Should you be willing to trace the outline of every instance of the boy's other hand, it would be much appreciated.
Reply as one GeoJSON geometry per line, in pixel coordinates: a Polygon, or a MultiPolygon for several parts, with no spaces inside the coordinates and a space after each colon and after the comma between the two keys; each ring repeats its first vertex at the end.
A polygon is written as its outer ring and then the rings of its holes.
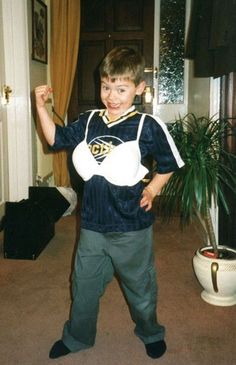
{"type": "Polygon", "coordinates": [[[145,209],[145,211],[149,211],[152,207],[153,198],[154,198],[153,194],[151,192],[148,188],[146,188],[143,190],[142,197],[140,203],[140,207],[145,209]]]}

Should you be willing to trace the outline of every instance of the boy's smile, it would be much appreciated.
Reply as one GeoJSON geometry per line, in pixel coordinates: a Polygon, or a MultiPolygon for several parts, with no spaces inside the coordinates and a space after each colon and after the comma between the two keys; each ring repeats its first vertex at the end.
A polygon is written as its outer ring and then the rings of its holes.
{"type": "Polygon", "coordinates": [[[132,105],[134,99],[136,95],[141,95],[145,87],[145,83],[143,80],[137,87],[134,82],[129,79],[122,77],[115,79],[115,81],[111,81],[111,78],[101,78],[101,100],[107,109],[108,113],[109,120],[114,120],[118,118],[126,112],[132,105]]]}

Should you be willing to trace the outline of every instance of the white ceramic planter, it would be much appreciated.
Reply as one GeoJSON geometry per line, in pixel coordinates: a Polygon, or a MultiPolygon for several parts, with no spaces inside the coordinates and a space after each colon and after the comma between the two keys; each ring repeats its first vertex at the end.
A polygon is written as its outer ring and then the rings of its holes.
{"type": "MultiPolygon", "coordinates": [[[[198,280],[204,289],[201,294],[202,299],[211,304],[221,306],[231,306],[236,304],[236,259],[217,259],[206,257],[200,252],[207,251],[212,247],[208,246],[198,250],[195,255],[193,259],[193,265],[196,276],[198,280]]],[[[219,249],[223,249],[235,253],[236,258],[236,250],[225,246],[219,246],[219,249]]]]}

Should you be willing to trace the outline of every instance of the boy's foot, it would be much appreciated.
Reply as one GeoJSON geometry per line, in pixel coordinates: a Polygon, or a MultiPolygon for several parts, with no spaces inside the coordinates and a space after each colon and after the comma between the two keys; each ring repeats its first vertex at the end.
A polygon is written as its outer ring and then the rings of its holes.
{"type": "Polygon", "coordinates": [[[166,348],[166,344],[164,340],[163,340],[148,344],[145,344],[146,352],[148,356],[154,359],[161,357],[165,352],[167,347],[166,348]]]}
{"type": "Polygon", "coordinates": [[[49,353],[49,358],[54,359],[58,358],[59,357],[64,356],[70,353],[71,352],[63,342],[62,340],[57,340],[59,341],[55,342],[51,349],[49,353]]]}

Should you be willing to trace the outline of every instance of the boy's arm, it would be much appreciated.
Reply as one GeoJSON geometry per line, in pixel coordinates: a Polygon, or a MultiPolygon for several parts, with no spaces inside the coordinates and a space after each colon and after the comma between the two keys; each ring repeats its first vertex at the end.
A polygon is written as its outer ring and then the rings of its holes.
{"type": "Polygon", "coordinates": [[[55,138],[55,129],[56,129],[55,125],[53,121],[49,115],[45,106],[45,104],[49,97],[50,93],[52,93],[52,89],[47,85],[42,85],[35,88],[36,105],[37,111],[42,129],[43,133],[48,144],[52,146],[54,144],[55,138]]]}
{"type": "Polygon", "coordinates": [[[140,207],[145,208],[145,211],[149,211],[152,207],[152,203],[155,196],[159,194],[164,186],[166,184],[173,173],[174,172],[170,172],[170,173],[163,174],[159,174],[157,173],[143,191],[142,196],[140,203],[140,207]]]}

